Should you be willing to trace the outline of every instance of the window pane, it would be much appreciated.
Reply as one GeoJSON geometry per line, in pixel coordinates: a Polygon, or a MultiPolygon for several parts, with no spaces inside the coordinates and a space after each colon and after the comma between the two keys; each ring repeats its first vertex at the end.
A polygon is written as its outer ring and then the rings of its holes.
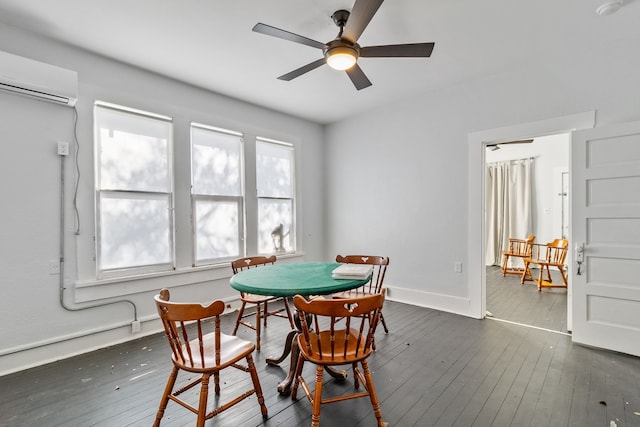
{"type": "Polygon", "coordinates": [[[168,138],[171,133],[171,123],[166,121],[150,117],[98,107],[96,111],[96,135],[98,142],[99,181],[97,185],[99,189],[170,192],[169,143],[168,138]]]}
{"type": "Polygon", "coordinates": [[[293,214],[293,204],[292,200],[264,199],[259,199],[258,204],[258,215],[259,219],[258,228],[258,253],[289,252],[293,250],[292,243],[294,239],[292,224],[293,214]]]}
{"type": "Polygon", "coordinates": [[[293,170],[292,157],[292,148],[286,145],[271,143],[263,141],[257,141],[256,148],[256,165],[257,191],[258,197],[268,197],[293,198],[292,174],[293,170]]]}
{"type": "Polygon", "coordinates": [[[170,199],[168,195],[129,194],[110,194],[102,192],[100,196],[99,210],[100,214],[100,245],[99,270],[136,267],[172,263],[170,224],[170,199]]]}
{"type": "Polygon", "coordinates": [[[240,210],[238,202],[232,201],[195,200],[195,207],[196,249],[196,260],[209,260],[219,258],[236,257],[240,256],[240,232],[238,220],[240,210]]]}
{"type": "Polygon", "coordinates": [[[241,137],[224,133],[196,127],[191,127],[192,147],[192,176],[193,194],[235,196],[242,196],[241,159],[241,137]]]}

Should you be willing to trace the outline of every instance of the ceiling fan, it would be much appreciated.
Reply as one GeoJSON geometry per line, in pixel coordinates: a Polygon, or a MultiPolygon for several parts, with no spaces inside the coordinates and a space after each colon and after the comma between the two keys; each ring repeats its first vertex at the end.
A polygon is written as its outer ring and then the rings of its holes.
{"type": "Polygon", "coordinates": [[[384,0],[356,0],[351,11],[339,10],[332,14],[331,18],[340,29],[337,37],[327,43],[323,43],[271,26],[261,23],[255,25],[252,31],[321,49],[324,57],[278,77],[279,80],[289,81],[325,64],[337,70],[344,70],[358,91],[372,85],[370,81],[357,63],[358,57],[429,57],[433,51],[434,43],[422,43],[387,45],[361,47],[357,41],[381,5],[384,0]]]}
{"type": "Polygon", "coordinates": [[[514,144],[532,143],[535,140],[531,139],[527,139],[525,140],[520,140],[508,141],[496,143],[490,143],[486,144],[486,148],[491,148],[491,151],[499,150],[501,145],[514,144]]]}

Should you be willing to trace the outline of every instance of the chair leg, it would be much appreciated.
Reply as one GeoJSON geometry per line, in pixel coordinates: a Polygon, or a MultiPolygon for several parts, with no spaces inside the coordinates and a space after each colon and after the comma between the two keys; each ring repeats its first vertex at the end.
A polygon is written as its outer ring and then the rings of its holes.
{"type": "Polygon", "coordinates": [[[384,319],[384,317],[382,313],[380,311],[380,322],[382,323],[385,333],[388,334],[389,332],[388,328],[384,319]]]}
{"type": "Polygon", "coordinates": [[[322,396],[323,374],[325,368],[321,365],[316,365],[316,374],[314,395],[312,405],[313,403],[312,422],[312,427],[320,427],[320,415],[322,396]]]}
{"type": "Polygon", "coordinates": [[[521,278],[521,284],[524,284],[525,281],[529,279],[531,279],[531,273],[528,262],[524,261],[524,267],[523,272],[521,278]]]}
{"type": "Polygon", "coordinates": [[[249,371],[257,398],[261,411],[263,418],[266,419],[268,415],[267,407],[266,407],[264,398],[261,386],[255,365],[251,353],[246,358],[247,363],[249,371]]]}
{"type": "MultiPolygon", "coordinates": [[[[256,338],[256,350],[260,350],[261,325],[261,304],[257,304],[256,309],[256,318],[255,322],[256,338]]],[[[265,319],[266,319],[266,314],[264,315],[265,319]]],[[[266,307],[266,301],[265,303],[265,309],[266,307]]]]}
{"type": "Polygon", "coordinates": [[[360,385],[359,377],[357,374],[357,363],[353,363],[352,366],[353,375],[354,379],[354,387],[355,389],[359,389],[360,385]]]}
{"type": "Polygon", "coordinates": [[[293,384],[290,393],[292,400],[297,400],[297,391],[299,386],[300,376],[301,375],[304,363],[304,358],[300,355],[298,355],[297,363],[296,364],[293,379],[293,384]]]}
{"type": "Polygon", "coordinates": [[[563,267],[558,267],[562,280],[563,284],[567,287],[568,287],[568,283],[567,278],[562,268],[563,267]]]}
{"type": "Polygon", "coordinates": [[[293,319],[293,314],[288,302],[288,298],[287,297],[283,297],[283,300],[288,319],[292,330],[296,328],[295,327],[293,319]]]}
{"type": "Polygon", "coordinates": [[[219,394],[220,392],[220,375],[219,371],[217,371],[213,373],[214,379],[214,390],[216,394],[219,394]]]}
{"type": "Polygon", "coordinates": [[[210,374],[204,374],[202,377],[199,402],[197,418],[197,427],[204,427],[206,415],[207,404],[208,396],[209,380],[210,374]]]}
{"type": "Polygon", "coordinates": [[[374,411],[375,416],[377,420],[377,424],[379,427],[383,427],[384,425],[382,418],[382,414],[378,399],[377,394],[371,373],[368,366],[367,359],[360,361],[363,369],[363,373],[367,383],[366,388],[369,393],[370,400],[374,411]]]}
{"type": "Polygon", "coordinates": [[[165,410],[168,403],[169,397],[172,391],[176,381],[178,373],[178,369],[175,365],[168,379],[159,407],[153,427],[157,427],[159,426],[165,410]]]}
{"type": "Polygon", "coordinates": [[[266,301],[264,301],[263,320],[264,327],[267,327],[267,319],[269,315],[268,308],[268,302],[266,301]]]}
{"type": "Polygon", "coordinates": [[[539,265],[539,270],[538,287],[537,286],[539,292],[540,292],[542,288],[543,274],[544,267],[543,265],[539,265]]]}
{"type": "Polygon", "coordinates": [[[504,256],[503,254],[502,268],[502,270],[503,278],[506,274],[506,272],[508,260],[509,256],[505,254],[504,256]]]}
{"type": "Polygon", "coordinates": [[[240,324],[240,322],[244,313],[246,302],[242,302],[241,306],[238,312],[237,318],[235,324],[232,334],[233,335],[235,336],[237,333],[238,328],[240,324]]]}

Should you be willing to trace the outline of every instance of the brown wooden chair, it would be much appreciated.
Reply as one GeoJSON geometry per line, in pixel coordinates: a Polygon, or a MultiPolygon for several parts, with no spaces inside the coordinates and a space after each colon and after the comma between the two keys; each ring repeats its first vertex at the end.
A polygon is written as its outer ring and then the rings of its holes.
{"type": "Polygon", "coordinates": [[[509,266],[509,258],[520,258],[521,262],[524,263],[524,258],[531,257],[533,242],[534,244],[535,235],[529,235],[527,239],[508,238],[508,249],[503,251],[502,269],[503,277],[507,274],[515,274],[522,275],[524,269],[523,267],[509,266]]]}
{"type": "MultiPolygon", "coordinates": [[[[352,290],[336,293],[331,296],[334,298],[353,298],[380,293],[382,288],[387,268],[389,264],[389,257],[366,255],[336,255],[336,262],[340,263],[373,265],[373,271],[369,282],[361,287],[352,290]]],[[[380,322],[382,323],[385,333],[389,333],[384,317],[381,312],[380,317],[380,322]]]]}
{"type": "MultiPolygon", "coordinates": [[[[241,302],[241,306],[238,313],[232,335],[236,335],[240,324],[256,331],[256,349],[260,350],[261,326],[262,322],[267,327],[267,317],[274,316],[288,318],[291,328],[294,329],[292,313],[287,298],[283,297],[268,296],[258,295],[240,292],[241,302]],[[268,303],[282,300],[284,307],[269,311],[268,303]],[[245,311],[247,304],[251,305],[255,305],[255,313],[245,311]],[[255,324],[243,319],[255,315],[255,324]],[[281,313],[286,312],[286,314],[281,313]]],[[[269,257],[259,256],[247,257],[234,260],[231,265],[234,274],[246,269],[275,263],[277,258],[273,255],[269,257]]]]}
{"type": "Polygon", "coordinates": [[[543,287],[560,288],[568,288],[568,282],[564,270],[568,247],[568,241],[565,239],[555,239],[554,241],[545,245],[539,244],[533,244],[531,257],[524,258],[525,267],[521,279],[522,285],[526,280],[531,280],[537,283],[539,292],[543,287]],[[555,267],[559,270],[563,284],[554,284],[551,278],[550,267],[555,267]],[[539,274],[538,279],[533,279],[530,269],[531,265],[537,265],[539,269],[539,274]],[[546,271],[547,280],[543,280],[543,273],[546,271]]]}
{"type": "Polygon", "coordinates": [[[252,356],[256,346],[248,341],[220,333],[220,316],[226,307],[223,301],[217,300],[206,306],[196,303],[182,303],[170,302],[170,292],[164,288],[154,298],[172,353],[173,368],[166,385],[153,426],[159,426],[169,400],[174,401],[197,415],[196,425],[202,427],[206,421],[255,393],[263,418],[268,416],[256,368],[252,356]],[[213,411],[207,412],[207,404],[210,378],[213,374],[216,395],[220,393],[220,383],[219,376],[220,370],[231,367],[250,373],[252,388],[235,398],[224,403],[218,403],[213,411]],[[197,407],[178,397],[182,393],[197,385],[201,385],[197,407]],[[174,392],[174,387],[180,370],[189,372],[188,384],[174,392]],[[240,364],[243,358],[247,366],[240,364]]]}
{"type": "Polygon", "coordinates": [[[295,296],[293,302],[300,318],[301,332],[297,337],[300,356],[297,363],[291,396],[295,400],[300,385],[312,405],[312,427],[319,427],[321,405],[329,403],[368,396],[373,407],[378,426],[383,426],[382,415],[372,376],[367,361],[371,353],[375,330],[378,323],[384,301],[384,288],[380,293],[357,298],[341,299],[318,298],[310,301],[299,295],[295,296]],[[355,391],[353,393],[323,398],[323,370],[338,365],[352,365],[355,391]],[[313,392],[302,376],[303,367],[305,360],[316,365],[315,386],[313,392]],[[361,384],[365,390],[357,392],[361,384]],[[340,325],[335,323],[341,319],[340,325]],[[342,319],[347,319],[344,325],[342,319]]]}

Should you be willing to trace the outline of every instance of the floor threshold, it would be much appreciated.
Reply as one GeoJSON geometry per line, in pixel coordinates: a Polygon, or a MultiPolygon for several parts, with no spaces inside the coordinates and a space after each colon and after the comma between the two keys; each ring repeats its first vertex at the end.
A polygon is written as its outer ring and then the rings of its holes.
{"type": "Polygon", "coordinates": [[[543,331],[549,332],[566,336],[571,336],[571,333],[564,332],[545,328],[535,326],[522,323],[518,322],[511,321],[494,317],[488,316],[487,315],[486,319],[489,319],[502,322],[520,326],[531,328],[543,331]]]}

